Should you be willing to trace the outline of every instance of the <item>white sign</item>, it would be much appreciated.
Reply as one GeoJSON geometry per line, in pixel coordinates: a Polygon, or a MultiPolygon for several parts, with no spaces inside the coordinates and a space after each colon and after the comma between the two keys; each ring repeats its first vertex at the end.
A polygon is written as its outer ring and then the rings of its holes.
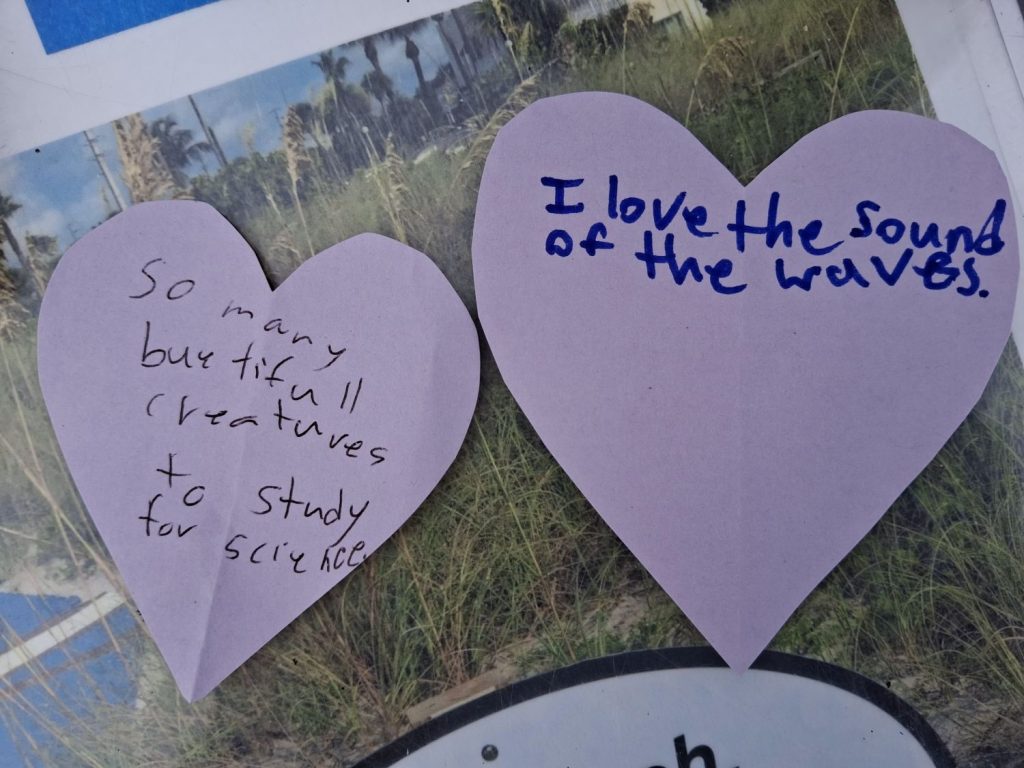
{"type": "Polygon", "coordinates": [[[360,768],[953,768],[953,760],[926,722],[905,703],[874,682],[837,667],[781,654],[766,653],[755,667],[741,675],[723,666],[705,649],[677,649],[626,654],[584,663],[520,683],[451,711],[368,758],[360,768]]]}

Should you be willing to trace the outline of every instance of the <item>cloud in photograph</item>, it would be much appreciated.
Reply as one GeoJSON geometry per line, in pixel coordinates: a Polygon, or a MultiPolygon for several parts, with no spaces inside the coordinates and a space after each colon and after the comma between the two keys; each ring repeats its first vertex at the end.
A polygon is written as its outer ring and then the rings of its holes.
{"type": "Polygon", "coordinates": [[[15,236],[23,241],[28,234],[47,235],[57,238],[60,248],[65,249],[76,239],[104,220],[109,214],[111,201],[104,201],[103,189],[104,181],[82,135],[76,134],[33,151],[24,152],[0,162],[0,192],[9,196],[22,207],[8,219],[15,236]]]}

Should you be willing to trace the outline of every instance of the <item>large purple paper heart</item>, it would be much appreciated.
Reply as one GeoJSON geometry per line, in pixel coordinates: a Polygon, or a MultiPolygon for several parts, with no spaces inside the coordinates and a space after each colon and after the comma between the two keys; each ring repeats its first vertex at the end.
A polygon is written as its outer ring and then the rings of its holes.
{"type": "Polygon", "coordinates": [[[601,515],[732,667],[746,669],[811,590],[865,534],[936,453],[977,402],[1007,340],[1018,275],[1017,242],[1007,185],[993,153],[954,127],[898,112],[865,112],[844,117],[807,135],[745,188],[688,131],[660,111],[626,96],[587,92],[541,100],[510,121],[497,138],[483,173],[473,241],[473,263],[480,319],[504,379],[548,448],[601,515]]]}
{"type": "Polygon", "coordinates": [[[191,701],[202,697],[382,544],[409,517],[443,476],[461,446],[474,408],[479,384],[479,344],[469,313],[436,266],[425,255],[379,235],[361,235],[330,248],[303,264],[273,292],[248,244],[213,208],[193,202],[156,202],[133,207],[82,238],[62,258],[47,288],[39,321],[39,375],[49,413],[77,487],[184,696],[191,701]]]}

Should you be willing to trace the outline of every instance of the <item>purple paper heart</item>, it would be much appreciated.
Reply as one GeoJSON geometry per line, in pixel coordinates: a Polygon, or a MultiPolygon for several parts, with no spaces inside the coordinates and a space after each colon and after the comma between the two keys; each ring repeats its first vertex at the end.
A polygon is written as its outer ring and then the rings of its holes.
{"type": "Polygon", "coordinates": [[[48,409],[75,483],[185,698],[201,698],[384,542],[416,509],[450,466],[465,436],[479,389],[479,349],[475,328],[465,308],[435,265],[421,253],[379,235],[360,235],[310,258],[273,293],[251,249],[227,221],[205,204],[160,201],[132,207],[78,241],[62,258],[45,295],[39,322],[39,375],[48,409]]]}
{"type": "Polygon", "coordinates": [[[732,667],[746,669],[811,590],[865,534],[936,453],[977,402],[1008,338],[1018,274],[1017,242],[1008,188],[993,153],[954,127],[895,112],[863,112],[842,118],[808,134],[745,188],[681,124],[638,100],[614,94],[585,93],[540,100],[507,124],[495,142],[482,179],[472,246],[479,316],[506,383],[552,453],[596,509],[732,667]]]}

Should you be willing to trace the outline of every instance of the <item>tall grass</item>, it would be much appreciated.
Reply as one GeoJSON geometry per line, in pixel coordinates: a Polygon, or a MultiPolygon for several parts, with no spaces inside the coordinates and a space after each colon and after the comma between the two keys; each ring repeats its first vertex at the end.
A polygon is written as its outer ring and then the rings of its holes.
{"type": "MultiPolygon", "coordinates": [[[[485,671],[499,659],[514,656],[523,674],[626,648],[702,643],[698,634],[593,511],[536,438],[485,353],[480,402],[461,453],[440,486],[393,539],[196,706],[183,703],[145,634],[134,657],[144,709],[101,711],[98,717],[69,716],[54,764],[118,766],[227,766],[257,764],[346,764],[407,729],[406,708],[485,671]]],[[[748,181],[801,136],[838,114],[869,107],[931,112],[896,10],[889,0],[735,0],[700,38],[630,31],[625,49],[554,62],[533,77],[511,81],[506,102],[494,115],[481,115],[462,153],[436,153],[413,165],[391,152],[343,184],[311,183],[302,210],[261,208],[234,222],[258,252],[275,284],[309,254],[367,229],[395,236],[432,255],[472,308],[470,242],[477,183],[485,154],[499,127],[535,97],[583,89],[625,90],[681,119],[741,180],[748,181]]],[[[843,664],[894,685],[912,703],[943,723],[963,765],[982,765],[987,740],[1007,752],[1024,751],[1024,728],[992,731],[991,708],[999,722],[1019,722],[1024,709],[1022,469],[1024,377],[1015,349],[1008,349],[979,407],[881,522],[807,601],[776,638],[775,647],[843,664]]],[[[6,533],[0,539],[5,574],[39,558],[67,564],[74,577],[100,567],[116,578],[67,477],[43,413],[32,363],[34,339],[29,335],[1,346],[2,468],[6,533]]]]}

